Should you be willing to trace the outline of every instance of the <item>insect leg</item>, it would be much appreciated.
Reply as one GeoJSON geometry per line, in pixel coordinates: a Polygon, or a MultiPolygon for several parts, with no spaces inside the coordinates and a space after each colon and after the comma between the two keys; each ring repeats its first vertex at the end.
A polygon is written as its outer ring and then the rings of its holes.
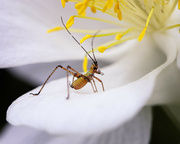
{"type": "Polygon", "coordinates": [[[29,93],[35,96],[39,95],[46,84],[47,82],[53,74],[58,68],[61,68],[65,70],[73,75],[74,75],[74,73],[66,69],[60,65],[56,66],[56,67],[48,77],[41,88],[39,92],[35,94],[31,93],[29,93]]]}
{"type": "Polygon", "coordinates": [[[92,80],[94,84],[95,90],[95,92],[98,92],[95,82],[92,76],[92,80]]]}
{"type": "Polygon", "coordinates": [[[100,79],[94,76],[93,77],[99,81],[100,83],[101,81],[103,91],[105,91],[103,83],[100,79]]]}
{"type": "Polygon", "coordinates": [[[92,81],[90,81],[94,94],[96,92],[92,83],[92,81]]]}
{"type": "MultiPolygon", "coordinates": [[[[90,79],[84,75],[75,70],[70,66],[68,64],[68,69],[70,69],[75,72],[73,76],[77,78],[82,77],[89,82],[90,82],[90,79]]],[[[74,81],[74,78],[73,79],[74,81]]]]}
{"type": "Polygon", "coordinates": [[[73,78],[72,83],[74,81],[74,77],[78,77],[77,78],[81,76],[82,74],[75,70],[70,66],[68,64],[67,68],[67,80],[68,94],[67,98],[68,100],[70,95],[69,92],[69,81],[68,76],[69,78],[68,74],[69,70],[68,69],[70,69],[76,73],[71,72],[72,76],[73,75],[73,78]],[[74,74],[72,74],[72,73],[73,73],[74,74]]]}

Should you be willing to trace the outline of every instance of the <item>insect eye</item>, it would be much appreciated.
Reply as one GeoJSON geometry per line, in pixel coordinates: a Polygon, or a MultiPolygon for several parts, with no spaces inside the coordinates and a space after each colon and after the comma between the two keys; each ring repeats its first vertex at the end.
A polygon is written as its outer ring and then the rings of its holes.
{"type": "Polygon", "coordinates": [[[93,67],[94,70],[97,70],[97,67],[93,67]]]}

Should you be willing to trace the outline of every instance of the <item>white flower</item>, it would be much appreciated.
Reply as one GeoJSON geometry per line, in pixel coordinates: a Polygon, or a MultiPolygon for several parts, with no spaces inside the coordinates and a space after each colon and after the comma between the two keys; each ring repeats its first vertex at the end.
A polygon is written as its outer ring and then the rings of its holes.
{"type": "MultiPolygon", "coordinates": [[[[180,101],[178,97],[179,93],[170,94],[178,89],[179,79],[176,79],[179,71],[175,61],[180,59],[178,54],[179,46],[179,38],[178,31],[175,24],[179,24],[179,20],[175,14],[180,14],[176,7],[178,1],[143,1],[137,0],[131,1],[126,1],[121,1],[120,8],[113,12],[112,6],[107,5],[107,9],[105,9],[106,3],[99,3],[99,1],[95,1],[93,8],[106,12],[117,18],[124,20],[127,25],[121,26],[120,33],[116,36],[121,36],[121,39],[114,40],[105,44],[105,47],[99,47],[99,51],[103,51],[109,49],[102,54],[96,54],[96,58],[113,63],[101,69],[105,75],[99,78],[103,81],[105,88],[105,92],[102,92],[101,85],[97,82],[99,93],[93,93],[90,84],[78,91],[70,89],[70,99],[66,100],[67,93],[66,78],[54,81],[47,84],[39,96],[32,96],[29,92],[16,100],[12,104],[9,108],[7,114],[7,121],[14,125],[25,125],[44,130],[56,135],[73,134],[79,134],[84,135],[100,133],[114,129],[124,124],[131,119],[146,105],[162,104],[176,101],[180,101]],[[118,44],[128,40],[128,42],[119,46],[118,44]],[[119,16],[122,12],[122,18],[119,16]]],[[[13,4],[14,12],[7,9],[12,5],[7,1],[1,2],[2,12],[0,18],[3,22],[1,27],[3,34],[0,55],[0,63],[1,67],[10,67],[32,63],[74,59],[82,59],[84,52],[71,38],[66,32],[55,33],[47,35],[44,32],[48,29],[60,24],[60,16],[68,15],[68,13],[59,8],[59,2],[41,2],[42,9],[36,8],[39,3],[27,1],[25,2],[18,1],[13,4]]],[[[79,1],[78,5],[93,7],[89,0],[86,6],[83,2],[79,1]]],[[[31,92],[36,93],[41,89],[39,87],[31,92]]],[[[113,26],[115,32],[120,29],[113,26]]],[[[85,11],[79,14],[85,15],[85,11]]],[[[99,37],[96,41],[102,41],[99,37]]],[[[84,16],[74,16],[77,17],[86,17],[84,16]]],[[[103,29],[102,33],[107,31],[103,29]]]]}

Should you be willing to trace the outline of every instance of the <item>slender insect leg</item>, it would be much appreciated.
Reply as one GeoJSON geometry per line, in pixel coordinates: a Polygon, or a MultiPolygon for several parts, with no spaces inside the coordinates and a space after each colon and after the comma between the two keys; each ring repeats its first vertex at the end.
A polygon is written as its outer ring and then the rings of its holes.
{"type": "Polygon", "coordinates": [[[39,92],[35,94],[31,93],[29,94],[35,95],[33,96],[39,95],[46,84],[49,79],[58,68],[61,68],[65,70],[73,75],[74,75],[74,73],[70,71],[69,71],[60,65],[56,66],[56,67],[48,77],[41,88],[39,92]]]}
{"type": "MultiPolygon", "coordinates": [[[[66,99],[69,99],[69,83],[68,72],[68,68],[70,68],[68,64],[67,69],[67,88],[68,94],[66,99]]],[[[73,76],[74,78],[74,75],[73,76]]]]}
{"type": "Polygon", "coordinates": [[[98,92],[95,82],[92,76],[92,80],[94,84],[95,90],[95,92],[98,92]]]}
{"type": "Polygon", "coordinates": [[[68,79],[69,75],[68,74],[69,70],[68,69],[70,69],[75,72],[77,72],[72,74],[72,71],[71,74],[73,75],[73,79],[72,83],[74,81],[74,77],[78,77],[82,74],[80,73],[72,68],[72,67],[68,65],[67,67],[67,89],[68,93],[67,98],[68,100],[70,96],[69,91],[69,77],[68,79]]]}
{"type": "Polygon", "coordinates": [[[103,83],[100,79],[94,76],[93,77],[99,81],[100,83],[101,81],[103,91],[105,91],[103,83]]]}
{"type": "Polygon", "coordinates": [[[90,82],[90,79],[84,75],[75,70],[70,66],[68,64],[68,68],[77,73],[74,73],[73,77],[74,75],[73,80],[74,82],[74,77],[78,78],[81,77],[82,77],[89,82],[90,82]]]}
{"type": "Polygon", "coordinates": [[[93,86],[92,81],[90,81],[94,94],[96,92],[93,86]]]}

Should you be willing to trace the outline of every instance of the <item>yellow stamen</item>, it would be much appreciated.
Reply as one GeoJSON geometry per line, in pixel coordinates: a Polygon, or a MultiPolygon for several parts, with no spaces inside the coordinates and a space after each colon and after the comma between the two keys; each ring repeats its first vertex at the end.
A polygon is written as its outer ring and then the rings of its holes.
{"type": "Polygon", "coordinates": [[[123,35],[121,34],[117,34],[115,38],[116,40],[120,40],[121,39],[123,35]]]}
{"type": "Polygon", "coordinates": [[[86,40],[92,37],[93,36],[88,34],[80,40],[80,43],[82,43],[86,40]]]}
{"type": "Polygon", "coordinates": [[[180,0],[178,0],[178,8],[180,11],[180,0]]]}
{"type": "Polygon", "coordinates": [[[166,27],[161,30],[165,31],[168,30],[175,28],[180,27],[180,24],[176,24],[174,25],[173,25],[166,27]]]}
{"type": "Polygon", "coordinates": [[[96,13],[96,9],[94,5],[92,6],[91,7],[91,11],[94,13],[96,13]]]}
{"type": "Polygon", "coordinates": [[[78,15],[85,16],[86,15],[86,11],[88,4],[90,0],[84,0],[84,1],[76,4],[75,7],[77,9],[78,13],[78,15]]]}
{"type": "Polygon", "coordinates": [[[67,22],[66,25],[67,28],[70,28],[74,23],[74,16],[71,16],[67,22]]]}
{"type": "Polygon", "coordinates": [[[73,17],[73,20],[73,22],[75,17],[79,18],[90,19],[99,21],[111,24],[119,26],[124,26],[124,25],[116,22],[104,19],[102,19],[94,17],[90,17],[77,15],[76,15],[70,17],[68,21],[72,21],[70,19],[72,19],[71,17],[73,17]]]}
{"type": "MultiPolygon", "coordinates": [[[[128,33],[132,28],[130,29],[126,30],[128,31],[122,32],[116,32],[101,34],[94,36],[96,37],[101,37],[114,35],[118,34],[122,36],[128,33]],[[120,33],[122,34],[119,34],[120,33]]],[[[80,43],[82,43],[86,40],[92,37],[95,37],[92,35],[88,34],[84,36],[80,41],[80,43]]]]}
{"type": "Polygon", "coordinates": [[[83,63],[83,71],[86,72],[87,72],[87,68],[88,62],[87,55],[85,55],[83,63]]]}
{"type": "Polygon", "coordinates": [[[141,33],[138,38],[138,41],[141,41],[143,38],[145,34],[147,27],[145,27],[141,33]]]}
{"type": "Polygon", "coordinates": [[[120,9],[117,14],[118,19],[121,21],[122,19],[122,14],[120,9]]]}
{"type": "Polygon", "coordinates": [[[146,21],[146,25],[141,33],[138,38],[138,41],[141,41],[143,38],[145,34],[147,28],[150,20],[153,14],[155,7],[154,9],[154,5],[151,9],[151,10],[146,21]]]}
{"type": "Polygon", "coordinates": [[[52,33],[50,32],[58,31],[63,29],[63,27],[57,27],[47,30],[47,33],[52,33]]]}
{"type": "Polygon", "coordinates": [[[75,8],[77,9],[81,9],[81,7],[85,4],[82,2],[80,3],[75,4],[75,8]]]}
{"type": "Polygon", "coordinates": [[[116,2],[115,6],[114,7],[114,12],[117,13],[117,16],[119,20],[122,20],[122,15],[121,11],[119,7],[119,2],[116,2]]]}
{"type": "Polygon", "coordinates": [[[86,14],[87,5],[83,5],[79,10],[78,8],[78,15],[85,16],[86,14]]]}
{"type": "Polygon", "coordinates": [[[98,49],[99,52],[103,53],[107,48],[104,46],[99,46],[98,49]]]}
{"type": "Polygon", "coordinates": [[[114,7],[114,12],[117,13],[119,9],[119,2],[116,2],[115,6],[114,7]]]}
{"type": "Polygon", "coordinates": [[[114,46],[125,42],[133,39],[137,37],[135,36],[133,37],[128,37],[117,41],[116,39],[116,41],[108,42],[110,44],[106,45],[108,44],[104,44],[107,46],[105,46],[107,50],[108,49],[114,46]]]}
{"type": "Polygon", "coordinates": [[[64,9],[65,6],[65,3],[69,0],[61,0],[61,3],[64,9]]]}
{"type": "Polygon", "coordinates": [[[107,9],[112,7],[114,2],[113,0],[107,0],[107,1],[104,7],[103,6],[102,12],[105,12],[107,9]]]}
{"type": "Polygon", "coordinates": [[[115,38],[117,40],[119,40],[125,35],[132,31],[134,28],[129,28],[129,29],[123,32],[117,34],[115,38]]]}

